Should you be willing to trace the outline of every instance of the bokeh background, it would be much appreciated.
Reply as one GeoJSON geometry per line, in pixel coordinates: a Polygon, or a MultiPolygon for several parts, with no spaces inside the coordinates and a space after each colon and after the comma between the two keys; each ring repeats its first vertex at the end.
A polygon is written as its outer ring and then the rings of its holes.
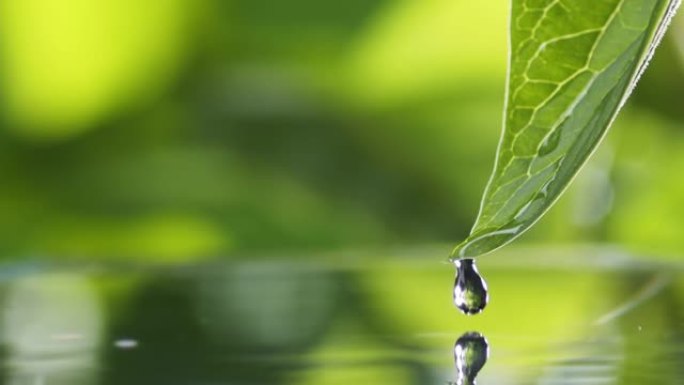
{"type": "MultiPolygon", "coordinates": [[[[433,243],[454,244],[466,235],[479,207],[479,198],[491,170],[501,125],[506,65],[507,3],[445,0],[350,0],[346,1],[190,0],[25,0],[0,2],[0,255],[4,258],[79,258],[169,261],[277,252],[306,252],[433,243]]],[[[674,258],[684,252],[684,130],[684,20],[679,17],[605,143],[565,196],[520,243],[611,243],[643,255],[674,258]]]]}
{"type": "Polygon", "coordinates": [[[539,223],[512,246],[477,261],[491,288],[491,305],[478,317],[462,317],[450,304],[454,270],[444,262],[451,247],[467,235],[492,166],[501,126],[506,68],[507,1],[439,0],[1,0],[0,6],[0,382],[10,384],[394,384],[442,385],[454,379],[453,342],[466,330],[485,333],[493,348],[489,365],[483,371],[482,384],[679,384],[684,376],[684,269],[680,263],[684,250],[684,17],[678,16],[648,70],[602,146],[562,198],[539,223]]]}

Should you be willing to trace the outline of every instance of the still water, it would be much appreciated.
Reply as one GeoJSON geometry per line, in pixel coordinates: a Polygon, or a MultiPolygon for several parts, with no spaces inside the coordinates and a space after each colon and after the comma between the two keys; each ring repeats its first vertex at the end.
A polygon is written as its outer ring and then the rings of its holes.
{"type": "Polygon", "coordinates": [[[337,384],[445,385],[450,384],[684,384],[684,271],[680,265],[646,263],[608,249],[557,250],[539,249],[510,251],[478,259],[478,267],[485,276],[492,296],[485,312],[470,317],[453,310],[453,268],[439,257],[442,250],[425,249],[394,252],[354,253],[329,256],[274,256],[212,260],[176,266],[127,266],[107,264],[62,264],[35,262],[0,266],[0,376],[2,384],[290,384],[294,385],[337,384]]]}

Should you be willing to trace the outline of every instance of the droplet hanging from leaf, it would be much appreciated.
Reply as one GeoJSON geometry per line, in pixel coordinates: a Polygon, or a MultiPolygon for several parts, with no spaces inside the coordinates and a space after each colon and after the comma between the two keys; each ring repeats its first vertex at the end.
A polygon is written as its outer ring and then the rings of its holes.
{"type": "Polygon", "coordinates": [[[465,314],[471,315],[480,313],[487,305],[489,298],[486,282],[480,274],[473,259],[464,259],[454,261],[456,269],[456,277],[454,285],[453,294],[454,302],[455,306],[465,314]]]}

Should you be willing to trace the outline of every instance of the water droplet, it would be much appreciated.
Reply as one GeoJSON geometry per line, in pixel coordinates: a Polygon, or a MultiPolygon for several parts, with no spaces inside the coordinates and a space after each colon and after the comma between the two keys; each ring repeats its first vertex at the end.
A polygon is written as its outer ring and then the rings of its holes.
{"type": "Polygon", "coordinates": [[[457,374],[456,385],[475,385],[477,375],[488,359],[489,353],[489,346],[487,340],[482,334],[475,332],[466,332],[456,342],[454,348],[454,357],[457,374]]]}
{"type": "Polygon", "coordinates": [[[470,315],[479,313],[484,309],[487,304],[489,297],[486,283],[477,270],[474,259],[461,259],[453,261],[456,267],[456,276],[453,293],[454,303],[463,313],[470,315]]]}

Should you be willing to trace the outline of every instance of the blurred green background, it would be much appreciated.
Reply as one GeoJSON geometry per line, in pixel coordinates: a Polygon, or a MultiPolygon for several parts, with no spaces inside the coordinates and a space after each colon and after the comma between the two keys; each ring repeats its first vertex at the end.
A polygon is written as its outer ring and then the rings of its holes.
{"type": "Polygon", "coordinates": [[[684,360],[683,266],[636,263],[627,256],[669,259],[684,255],[684,105],[684,16],[679,16],[607,139],[558,204],[514,246],[480,261],[492,292],[492,305],[479,317],[462,317],[450,303],[453,269],[443,263],[452,244],[465,237],[478,210],[480,196],[492,167],[501,125],[506,69],[507,1],[425,0],[270,1],[266,0],[0,0],[0,258],[23,262],[3,264],[0,274],[0,376],[5,383],[38,383],[50,369],[49,384],[148,384],[155,378],[166,384],[210,383],[329,384],[369,383],[442,384],[453,379],[452,343],[466,330],[480,330],[492,343],[492,360],[481,383],[518,384],[549,374],[576,380],[581,373],[562,371],[578,356],[578,371],[595,361],[616,372],[614,383],[679,383],[684,360]],[[89,270],[92,266],[32,263],[35,259],[175,262],[206,261],[157,270],[89,270]]]}
{"type": "MultiPolygon", "coordinates": [[[[485,2],[458,0],[350,0],[346,1],[188,0],[26,0],[0,2],[0,254],[5,258],[50,257],[184,261],[198,258],[289,251],[317,251],[433,243],[453,244],[467,235],[492,165],[501,124],[506,66],[507,1],[485,2]]],[[[684,89],[684,20],[680,15],[607,140],[564,197],[520,243],[611,243],[646,256],[675,257],[684,252],[684,111],[681,94],[684,89]]]]}

